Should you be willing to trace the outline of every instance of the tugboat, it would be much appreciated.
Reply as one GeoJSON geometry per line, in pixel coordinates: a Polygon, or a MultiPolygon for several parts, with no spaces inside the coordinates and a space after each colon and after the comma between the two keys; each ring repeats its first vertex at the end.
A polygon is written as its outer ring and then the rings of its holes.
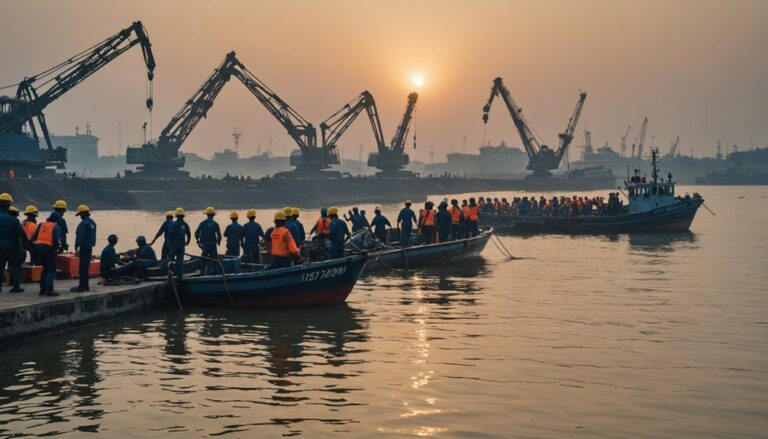
{"type": "Polygon", "coordinates": [[[628,200],[628,205],[618,214],[606,214],[575,216],[544,216],[535,214],[527,215],[502,214],[483,216],[481,221],[496,228],[517,232],[561,233],[570,234],[600,234],[678,232],[688,230],[699,208],[705,202],[699,194],[676,196],[675,190],[676,182],[673,182],[671,172],[666,182],[658,177],[657,162],[658,150],[652,150],[652,178],[650,182],[640,177],[638,170],[624,186],[626,190],[624,194],[628,200]]]}

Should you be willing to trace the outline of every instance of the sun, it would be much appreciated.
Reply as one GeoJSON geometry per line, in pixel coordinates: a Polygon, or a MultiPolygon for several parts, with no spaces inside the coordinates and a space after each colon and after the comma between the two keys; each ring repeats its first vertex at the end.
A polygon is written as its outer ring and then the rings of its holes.
{"type": "Polygon", "coordinates": [[[421,87],[424,85],[425,81],[422,75],[417,75],[412,78],[413,85],[417,87],[421,87]]]}

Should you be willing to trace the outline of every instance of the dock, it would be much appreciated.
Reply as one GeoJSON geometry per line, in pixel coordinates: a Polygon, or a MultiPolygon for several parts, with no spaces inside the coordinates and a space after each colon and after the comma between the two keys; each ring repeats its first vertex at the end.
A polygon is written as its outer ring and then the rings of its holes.
{"type": "Polygon", "coordinates": [[[8,293],[9,287],[5,286],[0,294],[0,345],[19,341],[26,338],[85,325],[114,318],[146,309],[161,308],[167,305],[172,294],[171,288],[164,282],[144,282],[136,284],[111,286],[98,285],[99,278],[91,280],[90,292],[78,293],[69,292],[71,287],[77,286],[77,280],[56,280],[55,289],[61,295],[56,297],[40,296],[37,284],[22,284],[26,291],[22,293],[8,293]]]}

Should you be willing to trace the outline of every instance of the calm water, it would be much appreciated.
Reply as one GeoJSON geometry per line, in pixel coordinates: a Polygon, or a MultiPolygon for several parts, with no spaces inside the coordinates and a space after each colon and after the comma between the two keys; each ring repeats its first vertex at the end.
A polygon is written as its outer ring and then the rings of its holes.
{"type": "MultiPolygon", "coordinates": [[[[658,236],[565,237],[561,236],[502,237],[504,244],[521,260],[507,261],[489,244],[482,261],[438,270],[402,272],[362,280],[343,309],[244,312],[193,310],[148,313],[0,348],[0,437],[102,434],[106,437],[398,437],[409,436],[466,437],[745,438],[768,436],[768,231],[768,187],[738,188],[698,187],[717,216],[701,211],[690,233],[658,236]]],[[[153,234],[159,219],[156,213],[94,212],[101,238],[118,231],[126,248],[137,233],[153,234]]]]}

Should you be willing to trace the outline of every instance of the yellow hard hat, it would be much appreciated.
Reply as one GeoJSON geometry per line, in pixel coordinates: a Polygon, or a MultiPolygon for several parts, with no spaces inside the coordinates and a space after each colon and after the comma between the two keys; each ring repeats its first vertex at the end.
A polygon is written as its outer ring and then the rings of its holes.
{"type": "Polygon", "coordinates": [[[230,212],[229,217],[231,219],[238,219],[239,217],[238,213],[239,212],[234,211],[230,212]]]}
{"type": "Polygon", "coordinates": [[[286,218],[284,211],[279,211],[275,213],[274,218],[276,220],[285,220],[286,218]]]}
{"type": "Polygon", "coordinates": [[[284,207],[282,211],[286,217],[291,216],[292,216],[293,210],[291,207],[284,207]]]}
{"type": "Polygon", "coordinates": [[[338,215],[338,208],[336,207],[330,207],[327,212],[328,215],[338,215]]]}
{"type": "Polygon", "coordinates": [[[54,203],[53,208],[56,209],[67,209],[67,203],[63,200],[58,200],[54,203]]]}
{"type": "Polygon", "coordinates": [[[178,206],[175,210],[175,216],[177,217],[181,216],[185,216],[185,212],[183,208],[179,207],[178,206]]]}
{"type": "Polygon", "coordinates": [[[406,200],[404,204],[412,204],[412,201],[410,200],[406,200]]]}
{"type": "Polygon", "coordinates": [[[249,209],[247,212],[246,216],[249,218],[255,218],[256,216],[256,211],[253,209],[249,209]]]}
{"type": "Polygon", "coordinates": [[[76,215],[80,215],[84,213],[89,213],[90,211],[90,209],[85,205],[79,205],[77,209],[76,215]]]}
{"type": "Polygon", "coordinates": [[[297,208],[292,208],[292,216],[299,216],[300,210],[297,208]]]}
{"type": "Polygon", "coordinates": [[[174,216],[174,212],[172,211],[167,211],[165,214],[166,218],[172,218],[174,216]]]}
{"type": "Polygon", "coordinates": [[[209,206],[209,207],[206,208],[204,212],[205,215],[215,215],[215,210],[214,208],[209,206]]]}
{"type": "Polygon", "coordinates": [[[12,196],[8,193],[3,193],[1,194],[0,195],[0,201],[10,203],[14,202],[12,196]]]}
{"type": "Polygon", "coordinates": [[[15,206],[10,206],[9,209],[10,212],[19,213],[18,207],[17,209],[15,206]]]}
{"type": "Polygon", "coordinates": [[[39,211],[38,210],[34,205],[31,205],[27,206],[24,213],[26,214],[24,215],[34,214],[38,214],[39,211]]]}

